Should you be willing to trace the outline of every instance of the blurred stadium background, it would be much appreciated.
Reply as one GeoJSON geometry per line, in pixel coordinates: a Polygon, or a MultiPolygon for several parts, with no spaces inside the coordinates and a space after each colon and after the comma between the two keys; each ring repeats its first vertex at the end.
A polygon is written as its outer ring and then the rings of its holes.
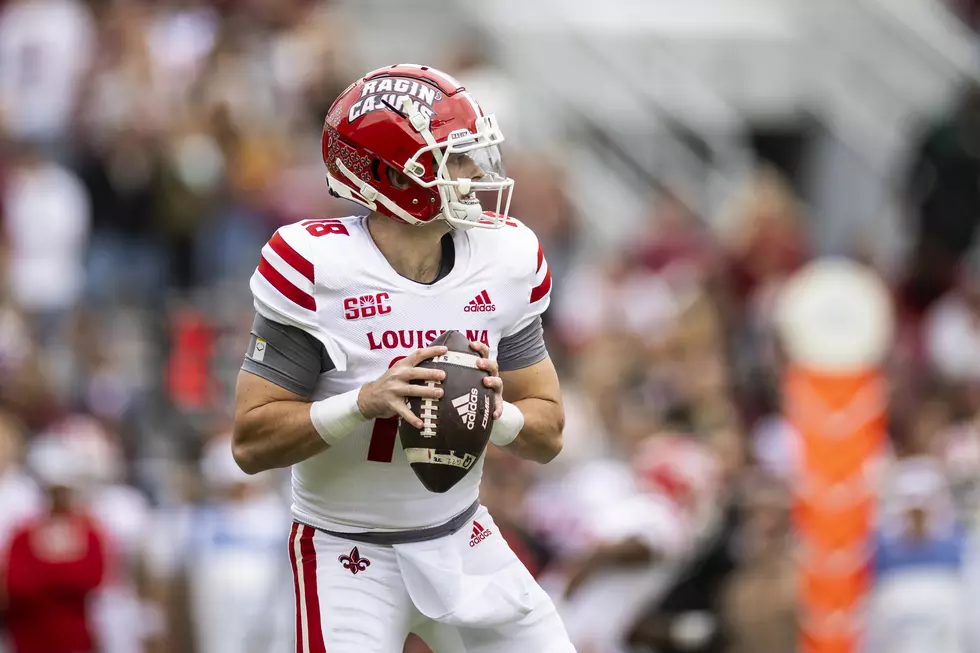
{"type": "MultiPolygon", "coordinates": [[[[622,651],[786,653],[797,650],[798,596],[789,525],[799,439],[780,407],[784,362],[775,334],[773,299],[790,274],[818,255],[845,254],[873,267],[891,290],[898,318],[895,342],[884,368],[891,392],[880,513],[873,538],[871,604],[862,623],[870,651],[947,653],[980,651],[980,621],[958,617],[980,594],[975,527],[980,501],[980,261],[974,242],[980,211],[980,6],[975,0],[495,0],[4,0],[0,6],[0,549],[7,551],[21,521],[46,511],[45,484],[72,484],[92,513],[109,559],[90,614],[104,653],[247,653],[291,651],[292,584],[284,553],[289,518],[284,475],[241,475],[227,451],[234,381],[245,350],[252,312],[247,283],[262,244],[278,226],[303,218],[351,214],[353,207],[328,197],[318,143],[323,118],[332,99],[361,73],[392,62],[428,63],[455,75],[499,118],[507,137],[504,160],[517,183],[512,213],[538,232],[555,275],[555,299],[546,321],[547,342],[562,376],[568,415],[565,450],[554,463],[540,468],[491,451],[483,499],[528,567],[542,579],[586,580],[636,565],[620,533],[634,493],[649,492],[691,514],[688,528],[629,625],[622,651]],[[712,459],[709,471],[684,465],[691,446],[712,459]],[[662,481],[642,490],[634,474],[662,481]]],[[[576,635],[582,653],[609,653],[586,630],[576,635]]],[[[7,624],[16,628],[17,595],[3,595],[7,624]]],[[[4,578],[17,575],[4,553],[4,578]]]]}

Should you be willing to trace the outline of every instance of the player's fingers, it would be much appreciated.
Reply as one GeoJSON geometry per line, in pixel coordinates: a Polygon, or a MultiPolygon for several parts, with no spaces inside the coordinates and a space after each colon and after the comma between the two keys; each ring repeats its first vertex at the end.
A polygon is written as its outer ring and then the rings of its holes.
{"type": "Polygon", "coordinates": [[[444,346],[431,346],[417,350],[405,358],[402,362],[406,366],[415,367],[420,363],[425,360],[444,354],[448,352],[448,348],[444,346]]]}
{"type": "Polygon", "coordinates": [[[420,429],[423,427],[423,423],[421,419],[413,413],[407,403],[401,400],[398,400],[391,403],[391,406],[397,416],[411,424],[416,428],[420,429]]]}
{"type": "Polygon", "coordinates": [[[479,353],[482,358],[489,358],[489,347],[484,343],[477,341],[470,341],[470,348],[479,353]]]}
{"type": "Polygon", "coordinates": [[[418,397],[439,398],[445,393],[441,387],[415,384],[407,384],[398,390],[398,394],[405,397],[418,397]]]}
{"type": "Polygon", "coordinates": [[[488,376],[483,379],[484,385],[496,391],[502,391],[503,383],[502,379],[497,376],[488,376]]]}
{"type": "Polygon", "coordinates": [[[405,368],[400,374],[399,377],[406,380],[421,380],[426,381],[430,380],[441,381],[445,379],[446,374],[444,370],[418,367],[405,368]]]}
{"type": "Polygon", "coordinates": [[[480,358],[477,362],[477,367],[485,371],[489,372],[491,376],[497,376],[499,370],[497,362],[494,360],[486,358],[480,358]]]}
{"type": "Polygon", "coordinates": [[[503,402],[502,395],[503,381],[498,377],[493,376],[484,378],[484,385],[494,391],[494,408],[493,419],[495,420],[499,419],[502,413],[503,402]]]}

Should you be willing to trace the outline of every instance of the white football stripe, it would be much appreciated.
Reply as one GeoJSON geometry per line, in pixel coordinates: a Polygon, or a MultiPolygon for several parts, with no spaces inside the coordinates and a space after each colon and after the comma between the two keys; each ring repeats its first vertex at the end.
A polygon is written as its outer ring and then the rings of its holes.
{"type": "Polygon", "coordinates": [[[429,448],[416,448],[410,447],[404,449],[408,462],[413,463],[424,463],[444,465],[466,469],[470,469],[477,460],[476,456],[466,453],[461,456],[456,455],[455,451],[438,450],[429,448]]]}
{"type": "Polygon", "coordinates": [[[443,355],[437,356],[431,359],[433,362],[444,363],[477,369],[477,362],[480,356],[450,351],[443,355]]]}
{"type": "Polygon", "coordinates": [[[305,276],[283,260],[271,247],[268,243],[262,248],[262,255],[274,269],[275,269],[294,285],[305,293],[312,295],[314,294],[314,284],[308,280],[305,276]]]}
{"type": "Polygon", "coordinates": [[[548,272],[549,268],[546,258],[542,259],[542,264],[535,276],[534,285],[535,287],[541,284],[544,280],[548,272]]]}

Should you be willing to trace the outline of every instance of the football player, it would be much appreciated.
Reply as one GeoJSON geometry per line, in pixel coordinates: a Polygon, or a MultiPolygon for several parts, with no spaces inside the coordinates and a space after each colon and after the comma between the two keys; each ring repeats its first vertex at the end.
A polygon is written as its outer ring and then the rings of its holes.
{"type": "Polygon", "coordinates": [[[570,564],[553,566],[553,574],[540,580],[546,588],[564,587],[556,606],[578,650],[600,653],[626,653],[628,633],[643,611],[660,602],[706,536],[713,535],[717,527],[719,461],[714,451],[702,440],[682,432],[661,431],[640,441],[627,461],[597,460],[582,467],[565,482],[563,496],[544,505],[538,504],[537,509],[549,511],[548,517],[537,522],[553,521],[571,532],[563,537],[560,530],[550,536],[571,544],[562,552],[570,564]],[[619,607],[614,611],[603,609],[612,603],[619,607]]]}
{"type": "Polygon", "coordinates": [[[426,66],[397,65],[373,71],[347,88],[332,105],[323,129],[322,150],[330,192],[369,209],[366,217],[303,221],[279,229],[266,246],[250,283],[256,310],[250,346],[237,385],[233,452],[245,472],[292,466],[293,524],[289,540],[296,604],[297,651],[308,653],[400,653],[407,634],[414,631],[438,653],[529,651],[544,653],[574,651],[552,602],[502,539],[491,515],[477,502],[483,459],[450,491],[432,494],[421,485],[397,440],[398,419],[423,426],[407,405],[407,397],[441,398],[441,387],[409,382],[441,380],[445,372],[416,367],[447,348],[428,346],[444,329],[466,333],[496,396],[491,444],[544,464],[559,454],[564,420],[558,378],[544,344],[540,317],[550,303],[551,275],[534,232],[507,215],[513,182],[503,174],[498,146],[505,140],[497,123],[454,78],[426,66]],[[486,211],[478,195],[491,195],[493,211],[486,211]]]}

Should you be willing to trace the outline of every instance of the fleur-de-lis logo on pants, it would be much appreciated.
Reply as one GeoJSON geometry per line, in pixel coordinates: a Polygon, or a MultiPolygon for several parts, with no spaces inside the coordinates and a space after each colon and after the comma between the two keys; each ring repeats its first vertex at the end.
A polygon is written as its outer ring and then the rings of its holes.
{"type": "Polygon", "coordinates": [[[337,558],[344,568],[350,570],[352,574],[356,575],[359,572],[365,571],[369,567],[371,563],[369,559],[361,557],[357,547],[354,547],[349,555],[342,555],[337,558]]]}

